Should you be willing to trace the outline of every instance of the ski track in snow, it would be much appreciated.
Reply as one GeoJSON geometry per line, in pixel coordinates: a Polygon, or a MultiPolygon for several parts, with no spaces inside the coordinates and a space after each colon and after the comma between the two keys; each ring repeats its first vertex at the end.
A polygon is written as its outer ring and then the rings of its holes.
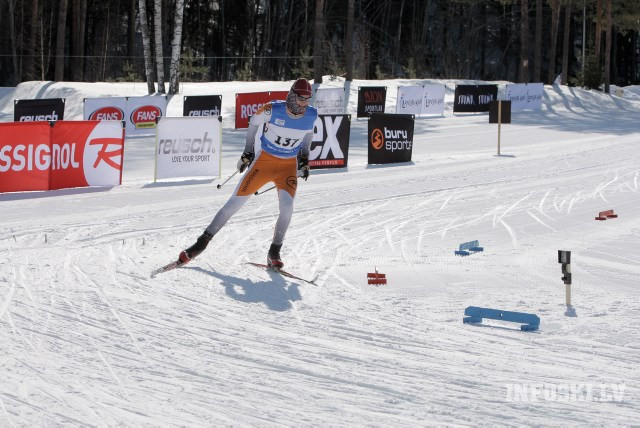
{"type": "MultiPolygon", "coordinates": [[[[375,425],[408,426],[437,424],[502,425],[635,424],[639,416],[638,366],[640,362],[640,288],[640,200],[638,192],[640,126],[612,112],[602,124],[606,129],[581,129],[580,115],[555,103],[552,110],[504,127],[503,158],[492,155],[495,133],[482,115],[417,120],[412,166],[366,167],[366,120],[353,120],[349,172],[318,172],[300,185],[293,219],[283,250],[286,270],[309,279],[318,276],[316,287],[244,264],[264,261],[278,211],[275,191],[255,197],[215,236],[205,253],[187,266],[150,278],[149,271],[172,260],[202,232],[234,187],[235,180],[218,191],[211,182],[149,187],[139,179],[152,167],[146,138],[132,142],[125,157],[124,185],[105,191],[69,191],[23,198],[1,195],[0,261],[0,426],[50,425],[375,425]],[[626,384],[623,402],[508,401],[507,384],[626,384]],[[535,313],[541,317],[541,331],[523,334],[516,326],[490,321],[480,326],[462,325],[464,307],[471,305],[535,313]],[[565,317],[564,292],[557,255],[559,249],[572,251],[574,317],[565,317]],[[462,258],[452,254],[461,242],[478,239],[485,251],[462,258]],[[366,274],[376,268],[388,276],[387,286],[366,285],[366,274]],[[619,218],[600,222],[593,220],[599,211],[614,208],[619,218]]],[[[223,175],[232,170],[243,143],[244,133],[225,128],[223,175]]],[[[574,109],[589,109],[589,97],[574,109]]]]}

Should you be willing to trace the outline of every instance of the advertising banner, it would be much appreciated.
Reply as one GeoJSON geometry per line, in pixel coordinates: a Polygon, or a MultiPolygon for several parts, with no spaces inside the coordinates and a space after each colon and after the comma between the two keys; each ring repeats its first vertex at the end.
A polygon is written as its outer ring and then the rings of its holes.
{"type": "Polygon", "coordinates": [[[351,115],[319,115],[315,122],[313,139],[310,148],[309,164],[311,169],[332,168],[343,168],[348,166],[348,156],[350,133],[351,115]]]}
{"type": "Polygon", "coordinates": [[[443,115],[444,111],[445,85],[439,84],[433,84],[429,85],[424,85],[423,90],[423,101],[421,114],[434,115],[443,115]]]}
{"type": "Polygon", "coordinates": [[[414,126],[414,115],[392,114],[372,114],[369,119],[368,128],[368,164],[381,164],[403,162],[407,162],[411,161],[414,126]]]}
{"type": "Polygon", "coordinates": [[[373,113],[384,113],[385,109],[386,93],[386,87],[358,87],[358,98],[357,117],[367,117],[373,113]]]}
{"type": "Polygon", "coordinates": [[[399,86],[397,90],[397,94],[396,113],[405,114],[411,114],[418,115],[422,112],[423,96],[423,86],[399,86]]]}
{"type": "Polygon", "coordinates": [[[109,120],[122,121],[126,120],[127,104],[127,97],[107,97],[103,98],[84,98],[84,110],[83,114],[84,120],[109,120]]]}
{"type": "Polygon", "coordinates": [[[344,88],[321,88],[316,91],[312,104],[317,110],[319,115],[343,115],[346,111],[346,97],[344,88]]]}
{"type": "Polygon", "coordinates": [[[221,95],[203,95],[201,96],[184,96],[183,101],[183,116],[187,117],[210,116],[221,116],[221,95]]]}
{"type": "Polygon", "coordinates": [[[120,184],[121,180],[124,140],[124,132],[121,121],[59,121],[50,126],[49,123],[0,123],[0,192],[61,189],[62,188],[112,185],[120,184]]]}
{"type": "Polygon", "coordinates": [[[202,177],[221,176],[221,149],[222,129],[220,116],[210,116],[208,117],[164,117],[159,120],[156,132],[156,160],[155,179],[183,177],[202,177]]]}
{"type": "Polygon", "coordinates": [[[455,89],[454,106],[454,113],[463,112],[461,113],[474,112],[488,112],[489,108],[489,103],[492,101],[497,100],[497,93],[498,89],[497,85],[457,85],[455,89]]]}
{"type": "Polygon", "coordinates": [[[20,122],[49,121],[63,120],[64,116],[65,98],[54,98],[52,99],[42,99],[14,100],[14,122],[20,122]]]}
{"type": "Polygon", "coordinates": [[[541,109],[544,90],[544,83],[528,83],[524,84],[506,84],[506,99],[510,100],[512,104],[512,111],[537,110],[541,109]]]}
{"type": "Polygon", "coordinates": [[[272,91],[268,92],[260,92],[236,94],[235,123],[235,129],[247,128],[248,126],[249,118],[253,115],[266,103],[273,100],[285,100],[288,93],[288,91],[272,91]]]}
{"type": "Polygon", "coordinates": [[[126,136],[133,136],[154,135],[156,126],[156,120],[165,115],[167,104],[167,96],[143,96],[141,97],[128,97],[126,115],[126,136]]]}

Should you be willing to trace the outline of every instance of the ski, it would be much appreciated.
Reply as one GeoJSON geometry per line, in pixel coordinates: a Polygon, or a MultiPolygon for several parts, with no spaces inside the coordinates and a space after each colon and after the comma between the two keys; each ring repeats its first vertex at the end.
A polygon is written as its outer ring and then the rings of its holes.
{"type": "Polygon", "coordinates": [[[155,277],[158,274],[166,272],[182,266],[184,263],[179,260],[177,260],[157,269],[153,270],[151,273],[151,278],[155,277]]]}
{"type": "Polygon", "coordinates": [[[314,282],[317,280],[317,277],[311,280],[299,277],[281,269],[274,268],[264,264],[252,262],[245,262],[248,264],[265,269],[269,271],[275,272],[285,277],[292,279],[298,280],[316,286],[318,285],[314,282]]]}

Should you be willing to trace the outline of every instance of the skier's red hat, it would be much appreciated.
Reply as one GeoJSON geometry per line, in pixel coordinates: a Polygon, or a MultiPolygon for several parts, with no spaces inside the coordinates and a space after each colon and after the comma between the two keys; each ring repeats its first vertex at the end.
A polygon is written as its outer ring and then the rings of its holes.
{"type": "Polygon", "coordinates": [[[290,90],[294,92],[298,95],[309,99],[312,95],[312,90],[311,86],[307,80],[303,78],[298,78],[293,84],[290,90]]]}

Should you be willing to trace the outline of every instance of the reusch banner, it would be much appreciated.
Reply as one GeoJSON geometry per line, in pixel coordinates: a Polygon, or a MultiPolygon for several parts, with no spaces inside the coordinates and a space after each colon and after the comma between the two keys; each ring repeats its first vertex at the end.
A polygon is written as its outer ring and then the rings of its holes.
{"type": "Polygon", "coordinates": [[[155,179],[183,177],[203,177],[220,176],[221,170],[221,149],[222,129],[220,116],[210,116],[208,117],[164,117],[159,120],[156,132],[156,157],[155,179]]]}
{"type": "Polygon", "coordinates": [[[316,120],[314,126],[314,136],[310,147],[309,164],[311,169],[334,168],[343,168],[348,166],[348,156],[350,133],[351,115],[344,115],[319,115],[316,120]]]}
{"type": "Polygon", "coordinates": [[[321,88],[316,91],[312,104],[317,110],[319,115],[343,115],[346,111],[346,97],[344,88],[321,88]]]}
{"type": "Polygon", "coordinates": [[[398,86],[397,92],[396,113],[405,114],[413,114],[417,115],[422,112],[423,96],[423,86],[398,86]]]}
{"type": "Polygon", "coordinates": [[[443,115],[444,111],[445,85],[439,84],[433,84],[429,85],[424,85],[423,90],[423,101],[421,114],[436,115],[443,115]]]}
{"type": "Polygon", "coordinates": [[[127,104],[127,97],[107,97],[103,98],[84,98],[84,110],[83,114],[84,120],[109,120],[122,121],[126,120],[127,104]]]}
{"type": "Polygon", "coordinates": [[[506,89],[506,98],[511,101],[512,107],[511,105],[512,111],[535,110],[541,109],[544,89],[543,83],[523,83],[519,84],[507,84],[506,89]]]}
{"type": "Polygon", "coordinates": [[[126,115],[126,136],[133,136],[153,135],[155,131],[157,119],[165,115],[167,104],[167,96],[143,96],[141,97],[128,97],[126,115]]]}
{"type": "Polygon", "coordinates": [[[481,112],[488,112],[489,108],[489,103],[497,99],[498,85],[457,85],[455,89],[454,104],[454,113],[481,112]]]}
{"type": "Polygon", "coordinates": [[[0,123],[0,192],[47,190],[78,187],[118,185],[121,181],[124,140],[124,132],[121,121],[61,121],[49,123],[0,123]]]}
{"type": "Polygon", "coordinates": [[[249,118],[257,112],[259,108],[266,103],[273,100],[285,100],[288,93],[288,91],[272,91],[268,92],[245,93],[236,94],[235,121],[235,129],[247,128],[248,126],[249,118]]]}
{"type": "Polygon", "coordinates": [[[358,96],[357,117],[367,117],[371,114],[376,113],[384,113],[385,109],[386,91],[387,87],[358,87],[358,96]]]}
{"type": "Polygon", "coordinates": [[[14,101],[14,122],[52,121],[63,120],[64,118],[65,98],[53,98],[51,99],[23,99],[14,101]]]}
{"type": "Polygon", "coordinates": [[[220,116],[221,108],[221,103],[222,95],[203,95],[201,96],[184,96],[183,101],[183,116],[187,117],[210,116],[220,116]]]}
{"type": "Polygon", "coordinates": [[[412,148],[415,118],[414,115],[395,114],[372,114],[369,119],[368,128],[368,164],[381,164],[403,162],[410,162],[412,155],[412,148]]]}

